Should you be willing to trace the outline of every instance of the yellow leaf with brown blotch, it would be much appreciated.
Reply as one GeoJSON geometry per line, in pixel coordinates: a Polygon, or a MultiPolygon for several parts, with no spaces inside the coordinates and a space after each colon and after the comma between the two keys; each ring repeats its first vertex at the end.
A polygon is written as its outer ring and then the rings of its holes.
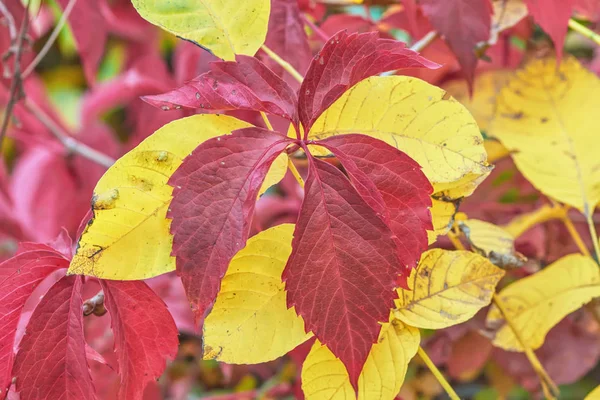
{"type": "MultiPolygon", "coordinates": [[[[372,347],[358,381],[358,400],[393,400],[399,392],[405,377],[409,361],[414,357],[418,349],[420,341],[419,329],[406,325],[393,317],[389,323],[383,324],[378,342],[372,347]]],[[[356,394],[349,380],[345,366],[328,348],[317,340],[304,362],[302,369],[302,389],[307,400],[344,400],[357,399],[356,394]]]]}
{"type": "Polygon", "coordinates": [[[586,215],[591,214],[600,200],[600,158],[597,151],[598,130],[594,117],[600,107],[600,98],[588,93],[598,93],[600,89],[600,78],[584,68],[574,57],[564,57],[558,68],[555,58],[540,59],[532,61],[514,75],[498,95],[494,117],[489,126],[488,134],[499,139],[510,152],[518,168],[535,187],[548,196],[578,209],[586,215]]]}
{"type": "Polygon", "coordinates": [[[503,268],[513,268],[522,266],[527,259],[521,254],[516,251],[514,245],[514,237],[509,233],[500,227],[488,222],[475,219],[469,219],[464,221],[460,221],[458,225],[470,244],[474,251],[489,259],[493,264],[503,268]]]}
{"type": "MultiPolygon", "coordinates": [[[[548,332],[567,315],[600,295],[600,272],[598,266],[592,258],[578,254],[571,254],[560,259],[536,274],[519,280],[502,290],[498,295],[512,323],[526,344],[533,349],[541,347],[548,332]]],[[[523,350],[512,330],[507,324],[498,308],[493,305],[488,314],[486,324],[493,339],[493,344],[504,349],[512,351],[523,351],[523,350]]]]}
{"type": "Polygon", "coordinates": [[[297,315],[293,307],[288,309],[286,302],[286,296],[281,276],[291,251],[291,246],[294,224],[283,224],[263,231],[249,239],[245,248],[239,251],[232,260],[221,282],[221,288],[211,312],[207,317],[203,325],[204,359],[213,359],[234,364],[254,364],[270,361],[282,356],[312,336],[309,332],[305,334],[304,323],[301,317],[297,315]]]}
{"type": "Polygon", "coordinates": [[[432,249],[423,254],[417,268],[413,270],[408,280],[410,290],[398,289],[399,298],[396,303],[395,317],[412,326],[428,329],[441,329],[464,322],[472,317],[482,308],[489,304],[494,293],[496,285],[504,275],[504,271],[494,265],[487,259],[477,254],[467,251],[452,251],[440,249],[432,249]]]}

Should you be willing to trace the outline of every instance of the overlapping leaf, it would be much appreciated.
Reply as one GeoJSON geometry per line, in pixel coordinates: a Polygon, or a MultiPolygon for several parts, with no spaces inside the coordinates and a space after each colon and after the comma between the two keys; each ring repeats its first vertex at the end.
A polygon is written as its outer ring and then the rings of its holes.
{"type": "Polygon", "coordinates": [[[166,367],[166,360],[175,358],[178,346],[178,332],[172,317],[163,301],[143,282],[139,281],[130,282],[108,281],[100,281],[105,295],[105,305],[111,317],[111,324],[115,340],[115,350],[117,357],[121,382],[119,390],[119,399],[137,400],[142,399],[146,385],[160,376],[166,367]]]}
{"type": "MultiPolygon", "coordinates": [[[[536,274],[520,280],[510,285],[499,293],[500,299],[515,329],[519,331],[521,337],[530,348],[537,349],[544,343],[544,339],[549,330],[567,315],[596,297],[600,297],[600,273],[598,266],[592,258],[577,254],[571,254],[560,259],[536,274]]],[[[486,323],[492,334],[494,345],[513,351],[523,351],[521,345],[497,308],[493,306],[488,314],[486,323]]]]}
{"type": "MultiPolygon", "coordinates": [[[[420,337],[419,330],[404,324],[396,318],[384,324],[377,343],[373,345],[358,381],[358,400],[393,400],[399,392],[407,371],[408,363],[415,355],[419,346],[420,337]]],[[[316,341],[302,367],[302,389],[307,400],[325,399],[336,400],[356,399],[356,393],[351,384],[343,364],[331,352],[327,347],[316,341]]]]}
{"type": "Polygon", "coordinates": [[[270,0],[251,0],[239,2],[212,0],[172,0],[167,2],[151,0],[132,0],[133,5],[144,19],[176,35],[193,42],[207,49],[220,58],[230,61],[234,60],[236,54],[253,56],[264,42],[266,36],[270,9],[270,0]]]}
{"type": "Polygon", "coordinates": [[[552,39],[554,43],[558,60],[560,61],[562,57],[564,42],[568,27],[568,23],[573,9],[574,0],[525,0],[529,11],[533,18],[552,39]]]}
{"type": "Polygon", "coordinates": [[[185,158],[197,146],[206,140],[250,125],[231,117],[214,115],[197,115],[178,120],[166,125],[116,162],[98,182],[92,204],[94,216],[81,238],[69,269],[69,274],[84,274],[106,279],[133,280],[152,277],[175,269],[175,261],[171,254],[172,238],[169,232],[170,221],[165,219],[173,188],[167,185],[168,180],[185,158]]]}
{"type": "Polygon", "coordinates": [[[238,252],[232,260],[222,281],[220,290],[212,310],[205,321],[203,330],[204,358],[237,364],[254,364],[269,361],[284,355],[313,335],[305,333],[304,322],[296,313],[294,308],[287,308],[285,291],[281,276],[291,251],[291,245],[294,226],[289,223],[268,229],[249,239],[245,248],[238,252]]]}
{"type": "Polygon", "coordinates": [[[473,219],[459,222],[459,227],[466,237],[474,251],[489,259],[493,264],[503,268],[510,268],[519,267],[523,265],[526,259],[523,255],[515,251],[514,242],[514,238],[511,234],[500,227],[489,222],[473,219]]]}
{"type": "Polygon", "coordinates": [[[418,266],[413,272],[409,280],[410,290],[398,289],[399,298],[396,302],[395,317],[412,326],[428,329],[437,329],[444,328],[467,321],[481,309],[490,303],[496,285],[505,273],[485,258],[477,254],[466,251],[451,251],[439,249],[434,249],[424,253],[418,266]]]}

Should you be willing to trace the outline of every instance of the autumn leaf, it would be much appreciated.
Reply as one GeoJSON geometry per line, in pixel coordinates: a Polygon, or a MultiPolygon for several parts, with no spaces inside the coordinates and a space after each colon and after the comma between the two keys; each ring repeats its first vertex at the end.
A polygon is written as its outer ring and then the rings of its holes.
{"type": "Polygon", "coordinates": [[[464,221],[460,221],[458,226],[465,236],[473,249],[479,254],[489,259],[493,264],[502,268],[513,268],[522,266],[527,259],[521,254],[515,251],[514,242],[514,238],[511,234],[500,227],[491,223],[485,221],[474,219],[469,219],[464,221]]]}
{"type": "Polygon", "coordinates": [[[43,246],[34,245],[33,248],[29,248],[14,257],[9,259],[0,265],[0,398],[3,399],[11,385],[15,338],[20,316],[25,304],[37,286],[49,275],[56,270],[68,267],[68,261],[62,255],[43,246]]]}
{"type": "Polygon", "coordinates": [[[317,139],[357,132],[379,139],[401,150],[416,161],[434,187],[433,225],[439,228],[438,232],[443,235],[450,223],[449,216],[454,214],[448,209],[457,206],[452,204],[462,197],[470,195],[477,186],[489,173],[491,169],[486,162],[486,155],[481,134],[473,118],[466,109],[443,90],[415,78],[399,76],[371,77],[357,84],[344,94],[319,117],[309,133],[309,138],[317,139]],[[435,200],[449,203],[448,207],[436,206],[435,200]],[[383,105],[380,99],[388,99],[383,105]]]}
{"type": "Polygon", "coordinates": [[[433,249],[424,253],[418,266],[412,273],[409,279],[410,290],[398,289],[399,298],[396,302],[395,317],[412,326],[428,329],[440,329],[455,325],[466,321],[473,317],[479,310],[489,304],[494,293],[496,285],[505,273],[482,256],[468,251],[451,251],[439,249],[433,249]]]}
{"type": "Polygon", "coordinates": [[[585,398],[585,400],[596,400],[600,398],[600,386],[598,386],[588,394],[585,398]]]}
{"type": "Polygon", "coordinates": [[[95,399],[95,392],[87,363],[83,325],[81,289],[83,282],[82,278],[77,276],[68,276],[62,278],[51,287],[34,310],[16,356],[13,372],[16,378],[16,389],[22,400],[71,398],[76,399],[95,399]]]}
{"type": "MultiPolygon", "coordinates": [[[[600,273],[598,266],[592,258],[577,254],[572,254],[563,257],[534,275],[521,279],[502,290],[498,295],[510,319],[524,341],[530,348],[537,349],[544,343],[544,339],[549,330],[567,315],[596,297],[600,296],[600,273]]],[[[499,310],[493,305],[488,314],[486,324],[492,335],[494,345],[511,351],[524,351],[511,328],[507,325],[499,310]]]]}
{"type": "MultiPolygon", "coordinates": [[[[404,381],[409,362],[415,355],[419,346],[420,338],[419,330],[392,318],[390,322],[383,325],[378,341],[371,349],[358,381],[358,400],[390,400],[395,399],[404,381]]],[[[356,393],[351,384],[344,366],[340,360],[335,357],[327,347],[316,341],[302,367],[302,389],[307,400],[329,399],[334,400],[356,399],[356,393]]]]}
{"type": "Polygon", "coordinates": [[[109,281],[100,281],[105,297],[105,305],[111,318],[111,325],[115,340],[115,352],[117,356],[121,384],[119,390],[119,399],[141,400],[146,386],[150,382],[160,377],[166,366],[166,360],[175,358],[178,347],[178,332],[172,317],[163,301],[143,282],[139,281],[128,282],[109,281]]]}
{"type": "Polygon", "coordinates": [[[424,13],[428,18],[433,26],[445,39],[452,51],[457,57],[467,80],[471,85],[474,79],[475,69],[478,58],[475,51],[478,43],[487,42],[490,36],[491,24],[491,18],[493,10],[490,0],[421,0],[420,4],[424,13]]]}
{"type": "Polygon", "coordinates": [[[387,71],[408,68],[438,68],[438,65],[421,57],[415,52],[405,47],[404,43],[393,40],[379,38],[376,32],[360,34],[348,34],[342,31],[338,33],[328,41],[312,61],[300,88],[298,102],[300,120],[306,132],[310,131],[313,124],[322,113],[326,110],[351,87],[357,83],[371,76],[387,71]]]}
{"type": "Polygon", "coordinates": [[[499,139],[510,152],[518,168],[533,185],[546,195],[572,206],[589,216],[600,200],[600,165],[595,151],[596,129],[590,118],[598,107],[597,97],[585,95],[586,91],[600,89],[600,81],[595,75],[584,68],[572,57],[565,57],[557,72],[555,59],[544,59],[532,61],[516,74],[498,96],[494,118],[490,124],[488,134],[499,139]]]}
{"type": "Polygon", "coordinates": [[[168,218],[172,218],[173,249],[172,254],[177,258],[177,272],[181,277],[189,300],[198,322],[202,321],[208,308],[212,305],[219,290],[221,280],[233,256],[244,247],[248,236],[256,198],[271,165],[290,142],[284,135],[260,128],[244,128],[236,131],[230,135],[210,139],[198,146],[170,178],[169,184],[175,188],[168,218]]]}
{"type": "Polygon", "coordinates": [[[551,38],[554,43],[558,61],[559,63],[562,58],[564,42],[568,27],[568,22],[571,16],[573,8],[574,0],[525,0],[527,7],[535,22],[539,24],[542,28],[551,38]]]}
{"type": "Polygon", "coordinates": [[[166,183],[185,158],[197,146],[208,139],[229,133],[233,130],[243,128],[250,125],[231,117],[214,115],[198,115],[178,120],[164,126],[134,149],[119,159],[105,174],[96,185],[92,206],[94,217],[83,233],[69,268],[69,274],[83,274],[106,279],[133,280],[149,278],[175,269],[175,260],[171,256],[172,238],[169,232],[170,222],[166,217],[168,206],[171,201],[172,188],[166,183]]]}
{"type": "Polygon", "coordinates": [[[285,291],[281,276],[291,251],[291,245],[294,225],[284,224],[263,231],[248,240],[246,247],[239,251],[232,260],[221,282],[221,287],[212,310],[205,320],[203,328],[204,358],[235,364],[255,364],[270,361],[284,355],[313,335],[305,333],[303,320],[298,316],[293,308],[287,308],[285,291]]]}
{"type": "Polygon", "coordinates": [[[142,97],[146,102],[164,110],[184,108],[197,109],[202,112],[233,110],[250,110],[264,112],[280,116],[297,124],[297,97],[292,88],[255,57],[237,56],[237,62],[219,62],[211,63],[211,71],[201,75],[172,91],[159,95],[142,97]]]}
{"type": "Polygon", "coordinates": [[[293,249],[283,274],[283,279],[286,285],[288,307],[293,307],[304,320],[308,331],[312,331],[346,366],[352,385],[356,387],[359,376],[372,344],[376,342],[380,331],[380,322],[387,321],[393,302],[396,280],[401,268],[392,232],[365,201],[340,170],[323,161],[310,157],[309,162],[309,172],[305,188],[305,197],[294,233],[293,249]]]}
{"type": "Polygon", "coordinates": [[[184,39],[192,42],[206,49],[218,57],[230,61],[234,60],[236,54],[253,56],[260,47],[264,43],[267,31],[270,8],[270,0],[249,0],[242,2],[227,2],[212,0],[173,0],[168,2],[149,0],[132,0],[133,5],[144,19],[184,39]]]}
{"type": "Polygon", "coordinates": [[[493,11],[492,24],[490,38],[488,42],[490,44],[494,44],[497,42],[498,34],[505,30],[513,27],[526,17],[528,14],[528,10],[524,0],[492,0],[493,11]]]}

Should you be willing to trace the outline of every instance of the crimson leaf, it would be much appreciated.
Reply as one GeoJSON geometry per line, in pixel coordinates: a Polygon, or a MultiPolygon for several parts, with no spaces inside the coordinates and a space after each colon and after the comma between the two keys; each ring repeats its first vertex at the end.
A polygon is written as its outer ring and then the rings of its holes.
{"type": "Polygon", "coordinates": [[[197,77],[175,90],[159,95],[143,97],[143,100],[164,110],[183,107],[207,111],[242,110],[250,110],[266,112],[283,117],[294,122],[297,122],[296,95],[290,86],[256,58],[239,55],[236,62],[217,62],[211,63],[212,70],[197,77]]]}
{"type": "Polygon", "coordinates": [[[118,399],[138,400],[142,399],[144,390],[147,384],[160,376],[165,368],[167,358],[174,359],[176,355],[178,346],[178,332],[172,317],[163,301],[143,281],[100,281],[105,297],[105,305],[111,317],[111,324],[115,340],[115,350],[117,357],[121,382],[118,399]]]}
{"type": "MultiPolygon", "coordinates": [[[[382,141],[365,135],[351,134],[331,137],[318,142],[335,154],[341,162],[358,191],[374,210],[379,211],[394,235],[402,265],[411,268],[416,266],[423,251],[427,250],[428,244],[426,229],[433,230],[430,211],[432,187],[418,163],[404,153],[382,141]],[[378,192],[374,194],[368,183],[372,183],[378,192]],[[384,203],[382,210],[377,195],[381,196],[384,203]]],[[[403,269],[403,284],[410,273],[410,269],[403,269]]]]}
{"type": "Polygon", "coordinates": [[[250,220],[253,213],[258,192],[272,162],[285,148],[290,141],[284,136],[262,128],[248,128],[235,131],[230,135],[218,137],[202,143],[183,163],[170,179],[169,184],[175,187],[168,217],[172,218],[171,231],[174,237],[172,254],[177,258],[177,272],[181,277],[189,300],[198,322],[202,321],[208,308],[212,305],[220,287],[220,282],[232,257],[244,246],[250,231],[250,220]]]}
{"type": "Polygon", "coordinates": [[[478,58],[475,52],[476,45],[480,42],[485,42],[489,39],[493,9],[490,0],[422,0],[421,3],[424,14],[428,17],[433,27],[443,35],[450,48],[457,58],[469,83],[472,84],[478,58]]]}
{"type": "Polygon", "coordinates": [[[21,313],[26,302],[40,282],[57,269],[67,268],[70,262],[54,251],[50,251],[44,246],[39,246],[28,244],[25,251],[6,261],[0,265],[0,399],[4,399],[11,384],[14,354],[13,350],[16,332],[21,313]]]}
{"type": "Polygon", "coordinates": [[[303,317],[307,328],[339,358],[347,368],[352,385],[356,388],[359,376],[373,343],[377,340],[382,322],[388,321],[390,309],[393,305],[395,282],[401,269],[392,232],[365,201],[340,170],[321,160],[309,158],[309,173],[305,188],[305,197],[295,230],[291,254],[283,274],[286,285],[288,306],[294,306],[299,315],[303,317]]]}
{"type": "Polygon", "coordinates": [[[16,378],[16,388],[22,400],[59,399],[95,399],[95,392],[88,366],[83,328],[82,300],[81,296],[82,278],[78,276],[68,276],[62,278],[52,286],[34,310],[17,354],[13,371],[16,378]]]}
{"type": "Polygon", "coordinates": [[[568,28],[568,22],[571,16],[574,4],[574,0],[526,0],[527,7],[534,19],[551,38],[554,43],[557,55],[558,63],[562,57],[565,38],[568,28]]]}
{"type": "Polygon", "coordinates": [[[300,120],[307,132],[322,112],[332,104],[349,88],[364,79],[383,72],[406,68],[438,68],[438,65],[421,57],[415,52],[405,47],[404,43],[389,39],[381,39],[376,32],[349,35],[343,31],[338,33],[326,43],[318,55],[313,59],[300,89],[298,101],[300,120]]]}

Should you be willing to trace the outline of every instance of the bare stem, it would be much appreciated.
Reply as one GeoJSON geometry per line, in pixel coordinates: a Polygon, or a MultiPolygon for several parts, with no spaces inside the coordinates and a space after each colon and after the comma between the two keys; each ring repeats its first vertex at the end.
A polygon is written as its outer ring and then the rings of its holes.
{"type": "Polygon", "coordinates": [[[571,18],[568,22],[568,26],[575,31],[585,37],[593,41],[598,45],[600,45],[600,35],[582,24],[571,18]]]}
{"type": "Polygon", "coordinates": [[[542,388],[547,399],[555,399],[559,394],[558,388],[545,370],[537,357],[531,348],[526,343],[506,310],[502,301],[498,295],[494,293],[493,297],[493,301],[496,306],[511,329],[517,340],[524,351],[526,356],[540,380],[542,388]]]}
{"type": "Polygon", "coordinates": [[[586,216],[586,219],[594,248],[595,254],[598,262],[600,262],[600,250],[599,246],[598,237],[593,219],[593,211],[588,211],[585,216],[586,216]]]}
{"type": "Polygon", "coordinates": [[[10,13],[3,1],[0,1],[0,12],[4,17],[6,20],[6,24],[8,28],[9,32],[9,36],[12,42],[16,40],[17,32],[13,15],[10,13]]]}
{"type": "Polygon", "coordinates": [[[457,394],[434,363],[432,361],[421,346],[418,347],[418,353],[420,357],[447,393],[451,400],[461,400],[457,394]]]}
{"type": "Polygon", "coordinates": [[[590,252],[585,245],[582,239],[568,215],[569,214],[565,214],[561,219],[578,248],[581,253],[586,256],[590,256],[590,252]]]}
{"type": "Polygon", "coordinates": [[[439,33],[437,31],[431,30],[433,31],[428,32],[425,36],[411,46],[410,49],[417,52],[421,52],[422,51],[427,47],[434,41],[439,37],[439,33]]]}
{"type": "Polygon", "coordinates": [[[29,64],[22,74],[23,79],[27,77],[35,68],[39,63],[46,55],[56,40],[61,30],[65,24],[67,19],[75,5],[78,0],[70,0],[63,12],[60,18],[42,49],[40,51],[36,56],[34,60],[29,64]]]}
{"type": "Polygon", "coordinates": [[[463,244],[460,240],[458,236],[455,232],[451,231],[447,233],[447,235],[449,239],[454,246],[457,250],[465,250],[465,248],[463,244]]]}
{"type": "Polygon", "coordinates": [[[284,60],[278,55],[265,45],[264,44],[260,47],[266,53],[278,64],[294,77],[298,82],[302,83],[303,79],[302,75],[290,64],[284,60]]]}
{"type": "Polygon", "coordinates": [[[293,162],[291,158],[288,158],[288,167],[291,172],[301,187],[304,188],[305,184],[303,179],[300,174],[293,162]]]}

